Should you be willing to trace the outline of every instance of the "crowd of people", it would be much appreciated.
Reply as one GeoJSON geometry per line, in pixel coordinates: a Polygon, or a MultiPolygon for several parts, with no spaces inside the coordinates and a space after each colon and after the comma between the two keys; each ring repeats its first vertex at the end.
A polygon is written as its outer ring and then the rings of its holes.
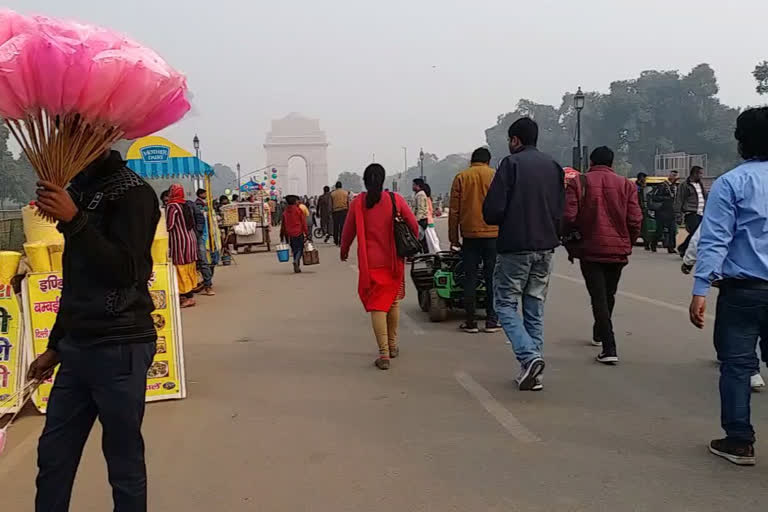
{"type": "MultiPolygon", "coordinates": [[[[456,175],[450,193],[449,236],[451,247],[461,251],[465,269],[463,286],[466,317],[459,329],[477,334],[476,296],[479,265],[483,266],[487,300],[485,332],[504,330],[521,367],[516,381],[521,391],[543,390],[544,314],[555,249],[564,244],[571,261],[578,260],[593,310],[592,344],[600,349],[595,361],[608,366],[619,363],[618,345],[612,319],[621,276],[628,263],[635,241],[642,237],[646,250],[655,251],[659,244],[684,258],[682,271],[689,274],[695,265],[690,317],[696,327],[703,328],[709,287],[719,287],[714,338],[721,375],[722,426],[727,437],[710,442],[709,451],[739,465],[754,465],[754,431],[750,421],[750,389],[765,386],[759,374],[758,344],[764,361],[768,362],[768,179],[768,107],[746,110],[738,117],[735,135],[744,163],[716,180],[709,195],[702,182],[703,169],[695,166],[682,184],[676,173],[650,188],[641,172],[634,183],[613,171],[614,152],[604,145],[591,152],[589,169],[578,177],[566,180],[564,170],[553,158],[537,149],[538,125],[530,118],[520,118],[508,128],[510,155],[504,158],[495,172],[490,168],[491,154],[485,147],[473,152],[470,167],[456,175]],[[688,235],[677,245],[677,225],[684,223],[688,235]]],[[[379,350],[376,367],[388,370],[391,358],[399,355],[397,336],[399,302],[404,296],[404,257],[398,254],[392,225],[400,219],[423,241],[431,223],[427,183],[414,180],[415,213],[399,195],[383,193],[384,170],[377,163],[366,168],[364,180],[367,191],[353,201],[341,241],[341,259],[347,260],[353,239],[358,240],[359,296],[371,318],[379,350]]]]}
{"type": "MultiPolygon", "coordinates": [[[[726,436],[710,442],[709,451],[739,465],[755,465],[755,432],[750,420],[751,383],[759,370],[758,345],[765,363],[768,359],[768,107],[744,110],[737,119],[735,135],[743,162],[716,180],[707,196],[698,168],[680,185],[674,175],[649,192],[641,175],[636,184],[613,172],[614,151],[604,145],[591,152],[589,171],[566,182],[563,169],[553,158],[537,149],[538,125],[530,118],[520,118],[508,128],[510,153],[494,172],[489,166],[491,154],[484,147],[473,152],[471,166],[455,177],[450,194],[449,237],[451,245],[462,250],[466,271],[466,319],[460,328],[469,333],[479,332],[474,302],[478,266],[483,265],[488,301],[485,331],[504,330],[521,367],[516,381],[521,391],[543,390],[544,314],[555,249],[563,243],[572,261],[578,258],[593,310],[592,342],[601,349],[595,360],[610,366],[620,361],[612,317],[619,283],[637,238],[646,236],[652,211],[656,226],[648,250],[653,250],[658,242],[684,256],[682,272],[693,272],[694,281],[689,311],[691,324],[703,329],[711,287],[719,288],[713,339],[720,368],[721,423],[726,436]],[[689,234],[677,248],[673,237],[679,215],[689,234]]],[[[152,269],[151,247],[160,215],[160,203],[149,185],[128,169],[117,151],[108,151],[76,177],[68,190],[47,182],[39,183],[37,206],[56,222],[66,241],[63,263],[66,278],[47,350],[30,364],[29,379],[44,379],[61,363],[49,399],[45,426],[39,444],[36,510],[67,510],[81,452],[97,417],[102,425],[104,450],[116,510],[146,510],[146,475],[142,430],[147,372],[156,350],[156,333],[151,316],[153,306],[147,285],[152,269]]],[[[288,196],[280,228],[297,255],[312,230],[312,218],[319,213],[321,227],[332,232],[342,260],[348,260],[352,243],[357,239],[358,295],[370,318],[379,353],[374,365],[385,371],[400,354],[398,341],[399,305],[405,294],[405,233],[429,252],[428,230],[434,227],[428,185],[414,180],[415,214],[401,195],[384,190],[385,170],[380,164],[370,164],[363,175],[366,191],[352,199],[339,183],[315,201],[288,196]]],[[[172,260],[177,269],[184,308],[193,305],[195,290],[212,296],[217,228],[211,224],[205,190],[198,190],[195,201],[188,201],[180,184],[162,194],[172,260]]]]}
{"type": "Polygon", "coordinates": [[[221,241],[219,229],[214,217],[209,214],[207,191],[203,189],[197,189],[195,201],[187,200],[183,186],[176,183],[159,195],[164,209],[169,242],[169,256],[176,269],[180,300],[180,307],[185,308],[196,306],[195,293],[214,297],[213,282],[214,271],[221,255],[221,241]]]}

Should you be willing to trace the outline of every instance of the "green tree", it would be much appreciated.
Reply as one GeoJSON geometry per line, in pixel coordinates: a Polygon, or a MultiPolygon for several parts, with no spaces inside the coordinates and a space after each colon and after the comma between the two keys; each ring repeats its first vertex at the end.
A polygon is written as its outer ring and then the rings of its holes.
{"type": "Polygon", "coordinates": [[[8,202],[17,206],[25,203],[34,197],[36,182],[35,173],[29,161],[23,153],[17,160],[8,148],[9,131],[4,124],[0,124],[0,209],[6,208],[8,202]]]}
{"type": "Polygon", "coordinates": [[[758,94],[768,94],[768,61],[763,61],[762,63],[758,64],[753,72],[754,77],[758,83],[756,89],[758,94]]]}
{"type": "MultiPolygon", "coordinates": [[[[432,153],[425,153],[424,162],[424,178],[431,188],[433,197],[448,194],[454,178],[457,173],[469,166],[469,154],[451,154],[442,159],[432,153]]],[[[421,177],[421,167],[419,161],[413,166],[409,167],[407,171],[386,180],[387,187],[393,181],[397,182],[398,191],[405,196],[411,195],[413,179],[421,177]]]]}
{"type": "Polygon", "coordinates": [[[359,174],[351,172],[341,172],[336,180],[342,183],[343,188],[354,193],[362,192],[363,188],[363,184],[361,176],[359,174]]]}
{"type": "MultiPolygon", "coordinates": [[[[738,159],[732,135],[738,110],[722,104],[716,96],[718,89],[715,73],[709,65],[701,63],[684,76],[676,71],[645,71],[636,78],[613,82],[607,94],[593,92],[587,93],[586,104],[582,112],[582,143],[593,148],[602,145],[610,146],[616,153],[616,169],[625,174],[653,171],[655,154],[680,151],[692,154],[705,153],[709,156],[709,172],[718,174],[731,166],[738,159]]],[[[573,93],[565,93],[559,108],[523,100],[519,102],[515,111],[498,117],[497,125],[486,130],[486,139],[494,157],[494,163],[508,154],[507,143],[507,130],[510,124],[520,117],[529,116],[538,122],[540,131],[539,147],[565,165],[570,165],[575,141],[577,114],[573,106],[573,93]]]]}

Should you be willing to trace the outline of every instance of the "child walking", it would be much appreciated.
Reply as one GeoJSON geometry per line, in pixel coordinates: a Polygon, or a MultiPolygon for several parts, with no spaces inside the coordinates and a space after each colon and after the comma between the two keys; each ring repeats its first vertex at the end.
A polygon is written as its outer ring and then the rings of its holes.
{"type": "Polygon", "coordinates": [[[307,217],[298,205],[299,197],[294,195],[290,195],[285,198],[287,205],[282,215],[281,234],[281,240],[285,240],[290,246],[292,251],[294,272],[301,273],[300,265],[303,254],[304,243],[308,233],[307,217]]]}

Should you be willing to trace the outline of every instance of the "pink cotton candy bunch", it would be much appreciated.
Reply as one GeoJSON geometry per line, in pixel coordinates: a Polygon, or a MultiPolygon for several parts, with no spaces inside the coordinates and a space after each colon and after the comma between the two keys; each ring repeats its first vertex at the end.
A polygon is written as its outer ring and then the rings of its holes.
{"type": "Polygon", "coordinates": [[[118,33],[90,25],[40,16],[26,17],[12,11],[4,10],[0,12],[0,113],[38,171],[42,178],[63,185],[119,138],[134,139],[153,133],[181,119],[190,108],[185,78],[153,51],[118,33]]]}

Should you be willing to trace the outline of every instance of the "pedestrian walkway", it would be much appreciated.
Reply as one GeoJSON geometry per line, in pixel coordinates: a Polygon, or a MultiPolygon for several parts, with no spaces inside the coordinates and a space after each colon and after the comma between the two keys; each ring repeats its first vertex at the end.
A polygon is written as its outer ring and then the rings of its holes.
{"type": "MultiPolygon", "coordinates": [[[[278,263],[273,252],[237,256],[236,265],[217,271],[217,298],[200,298],[197,308],[184,313],[189,399],[148,405],[145,427],[149,473],[150,509],[164,512],[218,510],[315,511],[467,511],[638,510],[679,511],[763,510],[768,488],[768,463],[743,471],[707,454],[705,443],[719,432],[712,415],[718,410],[717,374],[709,331],[699,332],[687,326],[687,315],[668,305],[686,304],[691,282],[679,273],[674,256],[637,254],[626,272],[623,291],[661,301],[657,304],[619,295],[613,322],[622,344],[622,365],[610,368],[594,365],[588,300],[578,268],[557,255],[552,287],[545,326],[547,367],[545,391],[537,394],[520,393],[512,382],[518,368],[502,334],[467,335],[455,329],[463,317],[432,325],[418,308],[412,288],[402,308],[401,357],[389,372],[378,372],[371,366],[376,346],[356,294],[356,275],[350,263],[339,262],[336,248],[319,243],[321,264],[294,275],[290,265],[278,263]]],[[[0,459],[4,508],[27,511],[34,488],[36,438],[43,422],[39,416],[26,414],[14,429],[7,458],[0,459]]],[[[98,434],[93,435],[85,451],[71,509],[86,512],[110,509],[98,434]]],[[[768,429],[768,394],[755,396],[753,414],[758,432],[768,429]]],[[[768,453],[768,442],[759,439],[757,452],[768,453]]]]}

